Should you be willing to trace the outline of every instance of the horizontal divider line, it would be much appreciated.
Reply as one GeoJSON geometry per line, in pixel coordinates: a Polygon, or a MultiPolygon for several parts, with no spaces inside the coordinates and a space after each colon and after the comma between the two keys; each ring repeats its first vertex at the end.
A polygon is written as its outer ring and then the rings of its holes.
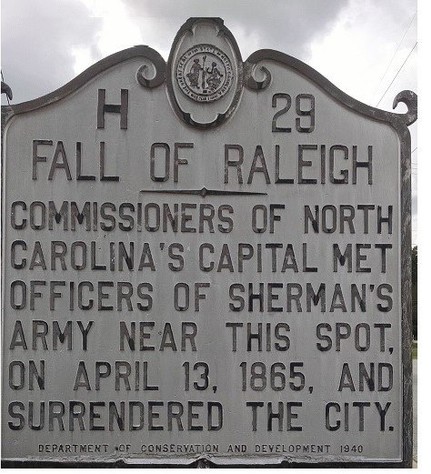
{"type": "Polygon", "coordinates": [[[199,195],[203,197],[210,195],[221,195],[225,196],[234,195],[245,195],[249,196],[256,195],[262,195],[266,196],[268,193],[258,192],[240,191],[218,190],[206,189],[205,187],[201,189],[171,190],[141,190],[140,193],[153,193],[176,194],[199,195]]]}

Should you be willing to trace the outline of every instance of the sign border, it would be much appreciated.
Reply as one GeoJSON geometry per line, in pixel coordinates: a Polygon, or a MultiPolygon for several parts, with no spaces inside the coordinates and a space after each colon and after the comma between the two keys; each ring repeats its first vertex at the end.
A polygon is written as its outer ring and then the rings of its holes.
{"type": "MultiPolygon", "coordinates": [[[[413,455],[413,414],[412,343],[411,255],[411,141],[408,126],[417,121],[417,95],[411,91],[402,91],[394,98],[393,105],[394,110],[401,101],[407,106],[407,112],[403,114],[388,112],[365,104],[347,95],[314,69],[296,58],[275,50],[263,49],[251,54],[243,64],[239,53],[238,57],[241,73],[235,98],[235,106],[229,112],[229,117],[240,100],[240,93],[243,85],[250,90],[258,92],[266,88],[271,83],[271,72],[266,68],[258,64],[264,61],[271,61],[294,70],[312,82],[344,107],[378,122],[384,122],[393,128],[399,138],[400,160],[400,231],[401,247],[400,251],[401,281],[401,339],[402,361],[403,406],[402,460],[398,462],[332,462],[318,463],[288,462],[260,464],[238,464],[232,463],[220,465],[204,458],[192,462],[157,464],[132,460],[75,462],[16,460],[2,460],[1,466],[5,468],[48,467],[76,468],[93,467],[109,468],[128,467],[205,467],[228,468],[267,467],[291,468],[302,467],[343,468],[412,467],[413,455]],[[258,80],[254,77],[257,69],[266,77],[262,80],[258,80]]],[[[158,87],[167,80],[167,87],[170,88],[169,74],[171,57],[167,64],[158,52],[147,46],[135,46],[109,56],[96,63],[68,83],[53,92],[33,100],[10,106],[2,106],[2,133],[1,176],[2,188],[1,253],[4,257],[5,200],[4,165],[5,161],[4,132],[11,119],[17,115],[33,111],[59,101],[77,91],[88,82],[105,71],[127,60],[140,57],[152,63],[156,72],[153,77],[148,77],[148,68],[145,64],[138,70],[136,79],[141,86],[149,88],[158,87]]],[[[175,39],[197,21],[213,22],[220,28],[223,24],[223,20],[219,18],[191,18],[181,27],[175,39]]],[[[4,273],[5,262],[2,258],[2,292],[4,297],[5,288],[4,273]]],[[[223,26],[224,30],[237,48],[235,40],[229,30],[223,26]]],[[[4,309],[2,304],[2,342],[4,325],[3,323],[4,309]]],[[[217,126],[225,121],[222,120],[212,126],[217,126]]],[[[174,39],[171,56],[175,46],[174,39]]]]}

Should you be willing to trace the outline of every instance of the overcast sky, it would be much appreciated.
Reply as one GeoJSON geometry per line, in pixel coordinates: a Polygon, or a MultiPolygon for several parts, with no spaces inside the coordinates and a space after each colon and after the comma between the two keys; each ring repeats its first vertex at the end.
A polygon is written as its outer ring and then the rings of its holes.
{"type": "MultiPolygon", "coordinates": [[[[139,44],[145,44],[157,50],[167,59],[172,41],[177,31],[189,16],[220,16],[235,36],[244,60],[256,49],[268,48],[280,50],[306,62],[351,96],[367,104],[391,110],[393,98],[400,90],[409,89],[417,92],[417,29],[416,0],[135,0],[1,0],[2,71],[14,94],[12,104],[36,98],[60,87],[98,60],[117,51],[139,44]]],[[[416,125],[410,128],[412,135],[413,184],[415,188],[417,170],[416,125]]],[[[412,203],[414,208],[413,230],[416,241],[416,193],[412,203]]],[[[405,111],[401,104],[399,112],[405,111]]]]}

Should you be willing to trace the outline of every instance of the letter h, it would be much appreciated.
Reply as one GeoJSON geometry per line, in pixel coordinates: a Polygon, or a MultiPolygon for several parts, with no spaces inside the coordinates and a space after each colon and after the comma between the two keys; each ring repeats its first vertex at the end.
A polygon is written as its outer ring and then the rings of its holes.
{"type": "Polygon", "coordinates": [[[106,89],[98,89],[97,121],[97,129],[105,129],[105,112],[110,113],[120,113],[120,129],[128,129],[127,119],[128,121],[128,89],[121,89],[121,105],[113,104],[106,104],[105,100],[106,94],[106,89]]]}

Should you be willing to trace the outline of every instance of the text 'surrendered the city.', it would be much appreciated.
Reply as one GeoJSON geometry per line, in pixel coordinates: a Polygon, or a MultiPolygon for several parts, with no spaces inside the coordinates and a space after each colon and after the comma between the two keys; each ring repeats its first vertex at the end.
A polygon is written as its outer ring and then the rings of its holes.
{"type": "Polygon", "coordinates": [[[8,108],[3,147],[3,333],[2,462],[73,464],[174,465],[410,466],[412,459],[411,324],[410,279],[410,136],[407,127],[416,120],[416,94],[404,90],[393,101],[407,105],[407,113],[389,113],[355,101],[303,62],[275,50],[259,50],[243,61],[234,37],[219,18],[190,18],[177,33],[167,64],[155,50],[140,45],[107,57],[58,90],[46,96],[8,108]]]}

